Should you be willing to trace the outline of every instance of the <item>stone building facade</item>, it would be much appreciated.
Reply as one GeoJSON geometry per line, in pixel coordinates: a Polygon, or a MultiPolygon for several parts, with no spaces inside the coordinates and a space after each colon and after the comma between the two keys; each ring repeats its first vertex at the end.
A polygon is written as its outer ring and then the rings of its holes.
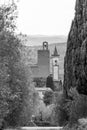
{"type": "Polygon", "coordinates": [[[58,54],[56,46],[55,47],[53,55],[51,56],[50,52],[48,48],[48,42],[44,41],[46,42],[43,42],[43,44],[42,49],[38,50],[37,53],[37,64],[32,66],[31,67],[32,73],[34,78],[47,78],[51,73],[53,76],[53,80],[55,81],[59,81],[59,54],[58,54]],[[51,64],[52,64],[52,69],[51,67],[50,63],[51,64]],[[51,62],[52,59],[52,63],[51,62]]]}
{"type": "Polygon", "coordinates": [[[39,49],[37,53],[37,57],[38,61],[37,59],[37,64],[33,66],[31,66],[33,77],[39,78],[38,77],[46,78],[50,73],[50,51],[48,49],[48,42],[43,42],[43,47],[40,51],[39,49]]]}

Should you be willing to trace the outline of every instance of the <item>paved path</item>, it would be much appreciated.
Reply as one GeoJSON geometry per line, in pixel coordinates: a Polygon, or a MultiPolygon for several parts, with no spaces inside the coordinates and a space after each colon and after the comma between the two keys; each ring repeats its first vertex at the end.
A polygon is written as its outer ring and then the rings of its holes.
{"type": "Polygon", "coordinates": [[[14,129],[4,129],[7,130],[62,130],[62,127],[20,127],[22,128],[14,129]]]}
{"type": "Polygon", "coordinates": [[[63,127],[23,127],[20,129],[25,130],[62,130],[63,127]]]}

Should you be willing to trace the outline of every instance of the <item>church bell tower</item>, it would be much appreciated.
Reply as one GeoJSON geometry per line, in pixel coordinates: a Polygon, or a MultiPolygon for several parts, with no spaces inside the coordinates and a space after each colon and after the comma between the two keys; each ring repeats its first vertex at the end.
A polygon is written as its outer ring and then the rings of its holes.
{"type": "Polygon", "coordinates": [[[52,56],[52,68],[53,80],[55,81],[59,81],[59,54],[58,54],[56,46],[55,47],[54,52],[52,56]]]}
{"type": "Polygon", "coordinates": [[[43,50],[48,50],[48,42],[44,41],[43,44],[43,50]]]}
{"type": "Polygon", "coordinates": [[[39,50],[38,51],[38,69],[39,67],[38,73],[39,77],[45,77],[46,78],[50,73],[50,52],[48,48],[48,42],[44,41],[43,44],[43,48],[39,50]]]}

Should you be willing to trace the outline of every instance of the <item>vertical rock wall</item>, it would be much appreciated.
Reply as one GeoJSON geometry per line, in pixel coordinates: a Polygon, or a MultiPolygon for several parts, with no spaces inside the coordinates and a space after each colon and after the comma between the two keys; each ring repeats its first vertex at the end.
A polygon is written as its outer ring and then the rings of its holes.
{"type": "Polygon", "coordinates": [[[72,87],[76,87],[79,93],[87,95],[87,0],[76,0],[75,12],[75,16],[73,21],[72,22],[71,28],[69,33],[67,43],[67,47],[65,59],[64,66],[64,89],[67,94],[67,91],[72,87]]]}

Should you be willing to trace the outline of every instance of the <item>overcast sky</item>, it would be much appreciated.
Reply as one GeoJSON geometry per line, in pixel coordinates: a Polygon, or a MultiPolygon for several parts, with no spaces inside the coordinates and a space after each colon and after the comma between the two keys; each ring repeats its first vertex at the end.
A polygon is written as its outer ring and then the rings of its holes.
{"type": "Polygon", "coordinates": [[[35,35],[39,34],[42,35],[68,35],[70,28],[72,20],[74,17],[75,10],[74,12],[75,6],[75,1],[77,0],[20,0],[18,6],[19,6],[18,9],[19,13],[18,24],[19,31],[26,34],[35,35]]]}
{"type": "MultiPolygon", "coordinates": [[[[37,34],[44,35],[68,35],[70,28],[72,20],[74,17],[75,10],[74,12],[75,6],[75,1],[77,0],[19,0],[18,6],[18,10],[19,14],[18,13],[18,18],[17,22],[18,32],[23,32],[21,33],[32,35],[39,35],[37,34]]],[[[4,1],[6,0],[2,0],[4,1]]]]}

